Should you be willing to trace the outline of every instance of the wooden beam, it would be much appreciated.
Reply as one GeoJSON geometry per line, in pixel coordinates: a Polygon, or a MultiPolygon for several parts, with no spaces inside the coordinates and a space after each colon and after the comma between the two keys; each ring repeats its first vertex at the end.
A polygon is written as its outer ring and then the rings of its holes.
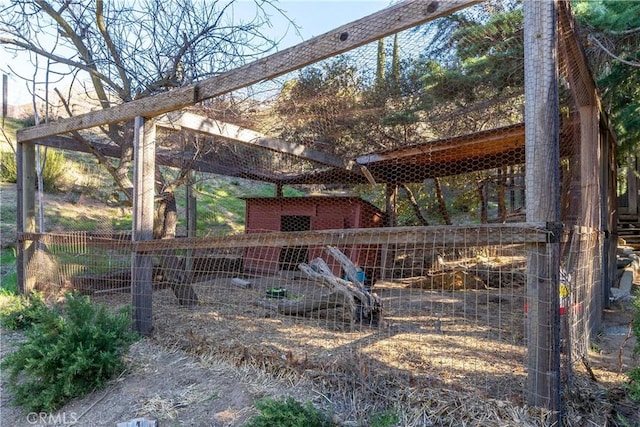
{"type": "Polygon", "coordinates": [[[317,163],[339,168],[350,169],[354,166],[354,162],[344,160],[343,158],[309,148],[302,144],[290,143],[277,138],[273,138],[259,132],[228,123],[187,112],[166,113],[157,120],[157,126],[173,129],[194,131],[211,137],[223,139],[232,142],[250,146],[255,146],[305,159],[317,163]]]}
{"type": "Polygon", "coordinates": [[[392,162],[400,159],[414,156],[425,157],[439,154],[442,158],[451,159],[468,157],[468,152],[482,152],[488,155],[515,149],[524,146],[524,122],[499,129],[495,129],[457,137],[437,140],[377,153],[368,154],[357,158],[356,162],[361,165],[367,165],[387,161],[392,162]]]}
{"type": "Polygon", "coordinates": [[[17,132],[17,139],[19,143],[39,138],[88,128],[115,122],[130,120],[137,116],[154,117],[167,112],[177,110],[258,82],[276,77],[333,56],[337,55],[395,33],[433,20],[480,2],[482,0],[449,0],[445,2],[418,0],[408,0],[338,28],[299,44],[238,68],[204,80],[197,83],[150,97],[136,100],[110,108],[72,117],[44,125],[24,129],[17,132]]]}
{"type": "MultiPolygon", "coordinates": [[[[35,208],[36,174],[35,151],[35,143],[18,144],[16,155],[17,177],[17,233],[32,233],[36,231],[35,208]]],[[[28,294],[35,289],[35,278],[32,271],[29,268],[35,253],[35,239],[25,239],[23,240],[18,240],[16,265],[17,269],[17,285],[19,293],[24,294],[28,294]]]]}
{"type": "MultiPolygon", "coordinates": [[[[259,180],[267,182],[273,182],[277,179],[272,176],[261,176],[255,173],[244,171],[238,168],[234,168],[199,159],[193,159],[192,154],[187,152],[177,155],[175,151],[158,149],[156,152],[156,161],[160,165],[178,168],[182,168],[187,167],[192,170],[201,172],[259,180]]],[[[51,147],[64,150],[87,153],[91,154],[92,150],[87,145],[67,136],[50,136],[33,140],[33,144],[51,147]]],[[[106,157],[116,158],[120,158],[121,150],[119,146],[112,144],[97,142],[92,142],[93,147],[101,154],[106,157]]]]}
{"type": "MultiPolygon", "coordinates": [[[[459,247],[503,245],[532,243],[541,244],[549,241],[550,235],[545,224],[515,223],[511,224],[491,224],[475,226],[439,226],[349,229],[296,232],[276,232],[252,233],[230,236],[218,236],[191,238],[182,238],[146,241],[134,241],[111,239],[96,237],[86,237],[86,247],[150,253],[167,252],[178,250],[246,248],[253,247],[281,247],[297,245],[314,245],[318,246],[333,245],[381,245],[385,244],[404,245],[425,245],[441,247],[459,247]]],[[[69,245],[77,239],[74,234],[62,234],[46,233],[47,238],[51,245],[69,245]]],[[[23,233],[18,236],[18,240],[38,240],[45,235],[37,233],[23,233]]]]}

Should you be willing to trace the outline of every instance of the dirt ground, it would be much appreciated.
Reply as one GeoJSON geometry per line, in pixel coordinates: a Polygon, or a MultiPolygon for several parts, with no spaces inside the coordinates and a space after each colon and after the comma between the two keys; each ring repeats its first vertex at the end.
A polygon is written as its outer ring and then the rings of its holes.
{"type": "MultiPolygon", "coordinates": [[[[293,396],[300,401],[311,401],[317,406],[334,413],[337,425],[352,426],[361,425],[354,403],[348,395],[350,386],[355,394],[366,395],[363,384],[355,381],[339,391],[329,390],[321,372],[314,373],[310,361],[307,375],[300,375],[290,366],[303,363],[285,352],[279,360],[277,349],[269,355],[262,346],[261,354],[250,354],[251,345],[246,346],[245,361],[229,353],[218,356],[193,346],[197,336],[187,334],[183,340],[168,337],[144,339],[134,344],[127,356],[128,369],[106,387],[83,398],[72,401],[55,414],[27,414],[11,404],[3,373],[0,392],[0,425],[5,426],[112,426],[116,423],[146,416],[159,420],[161,426],[241,426],[256,411],[252,404],[258,399],[265,397],[293,396]],[[185,342],[192,344],[191,351],[184,351],[185,342]],[[267,366],[268,356],[277,356],[267,366]]],[[[571,411],[583,411],[582,417],[588,420],[594,405],[594,396],[604,400],[603,393],[614,401],[603,407],[611,411],[612,407],[632,420],[636,410],[621,394],[620,384],[626,380],[619,373],[619,356],[623,361],[623,371],[628,369],[633,341],[619,332],[628,325],[628,314],[614,306],[605,316],[604,330],[615,333],[602,334],[597,345],[599,352],[590,354],[591,368],[599,383],[585,380],[584,370],[577,366],[579,373],[576,387],[582,387],[582,398],[572,404],[571,411]],[[592,398],[584,399],[585,393],[592,398]]],[[[466,405],[469,412],[484,413],[488,418],[482,423],[469,423],[465,425],[543,425],[540,415],[517,411],[517,406],[502,400],[488,399],[468,400],[475,395],[464,392],[447,391],[446,385],[433,381],[429,390],[415,401],[426,403],[435,397],[430,393],[435,389],[437,397],[446,405],[466,405]]],[[[352,358],[336,356],[335,365],[343,359],[360,372],[333,369],[333,375],[343,374],[371,380],[371,386],[384,390],[391,384],[375,384],[375,377],[367,377],[363,364],[354,364],[352,358]]],[[[2,330],[0,357],[6,355],[22,336],[18,333],[2,330]]],[[[415,414],[407,411],[402,425],[431,425],[416,423],[415,414]]],[[[424,382],[411,390],[418,396],[424,390],[424,382]]],[[[461,415],[466,411],[459,407],[457,411],[461,415]]],[[[404,360],[409,360],[411,355],[405,353],[404,360]]],[[[591,418],[602,423],[602,418],[591,418]]]]}
{"type": "MultiPolygon", "coordinates": [[[[158,419],[161,426],[240,426],[255,412],[254,401],[264,397],[294,396],[299,401],[309,401],[333,414],[337,425],[351,426],[366,425],[367,416],[391,406],[402,408],[400,425],[413,426],[444,425],[544,426],[546,413],[519,405],[526,375],[520,318],[499,320],[504,329],[486,329],[499,306],[523,307],[519,292],[505,295],[479,289],[456,295],[460,300],[452,301],[449,294],[407,290],[406,284],[388,282],[377,284],[376,292],[388,303],[387,324],[382,330],[346,329],[338,316],[313,319],[292,319],[251,303],[238,310],[238,298],[249,301],[263,295],[266,288],[283,285],[272,278],[255,281],[251,291],[228,286],[228,278],[195,285],[202,302],[197,308],[180,307],[170,289],[154,291],[154,336],[135,343],[127,356],[129,369],[103,389],[71,402],[55,414],[27,414],[10,403],[4,373],[0,373],[0,426],[102,426],[146,416],[158,419]],[[463,310],[471,321],[458,322],[451,310],[463,310]],[[485,342],[495,342],[495,347],[479,348],[474,333],[485,342]],[[403,300],[402,311],[394,310],[396,300],[403,300]],[[464,311],[467,306],[482,307],[470,314],[464,311]],[[441,319],[441,331],[435,331],[434,320],[441,319]],[[456,364],[455,360],[472,360],[471,365],[456,364]],[[442,348],[449,348],[449,354],[443,355],[442,348]]],[[[587,363],[573,362],[577,375],[567,411],[577,425],[604,425],[606,414],[620,413],[640,426],[640,414],[625,398],[621,386],[626,380],[623,373],[636,363],[630,358],[635,338],[628,334],[629,306],[617,303],[604,313],[604,325],[587,363]],[[589,369],[597,381],[590,380],[589,369]]],[[[22,337],[19,333],[1,330],[0,357],[5,356],[22,337]]],[[[93,299],[115,307],[130,302],[128,294],[104,294],[93,299]]],[[[294,295],[312,292],[303,281],[287,281],[286,285],[294,295]]],[[[1,203],[11,203],[11,187],[2,186],[1,203]]],[[[61,209],[66,209],[63,196],[54,196],[61,209]]]]}
{"type": "MultiPolygon", "coordinates": [[[[310,386],[301,381],[292,383],[292,378],[275,378],[248,366],[237,367],[213,358],[198,358],[178,350],[167,349],[150,340],[146,339],[133,344],[127,358],[129,369],[106,387],[83,398],[72,401],[54,415],[26,414],[20,408],[12,406],[9,395],[5,392],[5,377],[2,381],[1,407],[1,426],[32,426],[36,425],[59,426],[113,426],[117,423],[146,416],[159,420],[161,426],[239,426],[256,412],[252,406],[255,400],[265,397],[292,396],[318,402],[320,396],[314,395],[310,386]]],[[[19,339],[19,334],[2,331],[2,356],[11,350],[11,343],[19,339]]]]}

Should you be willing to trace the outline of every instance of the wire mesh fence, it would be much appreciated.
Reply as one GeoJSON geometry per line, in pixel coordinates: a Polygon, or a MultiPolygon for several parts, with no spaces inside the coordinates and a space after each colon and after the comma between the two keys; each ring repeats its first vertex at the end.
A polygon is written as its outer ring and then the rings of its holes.
{"type": "MultiPolygon", "coordinates": [[[[580,96],[575,74],[581,69],[569,52],[573,33],[564,28],[557,43],[561,54],[559,94],[557,164],[525,160],[524,89],[524,17],[520,2],[488,1],[395,33],[387,30],[389,16],[380,17],[380,40],[325,55],[321,61],[224,93],[179,112],[168,113],[144,123],[145,132],[153,128],[156,157],[154,241],[136,235],[140,217],[133,217],[122,193],[111,202],[119,209],[90,232],[85,221],[71,221],[47,234],[22,234],[26,242],[35,241],[26,274],[26,289],[53,291],[74,289],[117,304],[133,303],[135,320],[147,330],[195,353],[209,353],[274,369],[287,369],[344,389],[357,389],[374,402],[403,390],[402,400],[417,390],[451,388],[485,397],[522,403],[531,383],[551,376],[569,385],[572,365],[587,355],[589,338],[600,315],[604,237],[591,204],[602,210],[598,191],[585,182],[599,175],[586,167],[580,96]],[[553,188],[557,217],[527,219],[544,201],[527,199],[527,190],[542,176],[553,188]],[[533,375],[531,359],[549,353],[559,356],[533,375]],[[559,343],[538,333],[537,326],[560,329],[559,343]],[[546,291],[544,299],[533,299],[539,287],[546,291]]],[[[80,132],[99,146],[102,156],[117,156],[132,147],[107,142],[96,128],[80,132]]],[[[289,52],[293,62],[314,56],[318,46],[308,42],[289,52]]],[[[342,42],[358,36],[358,25],[337,35],[342,42]]],[[[243,68],[228,78],[241,80],[258,71],[243,68]]],[[[436,8],[458,10],[458,2],[433,2],[436,8]]],[[[112,124],[132,134],[130,121],[112,124]]],[[[407,2],[409,10],[421,2],[407,2]]]]}
{"type": "MultiPolygon", "coordinates": [[[[529,306],[526,295],[527,255],[532,246],[545,246],[550,233],[543,227],[504,225],[437,227],[406,227],[305,232],[252,233],[229,237],[187,238],[168,241],[134,242],[79,233],[43,235],[29,270],[37,290],[73,289],[116,306],[132,303],[132,252],[145,253],[151,258],[153,301],[142,317],[153,322],[154,334],[188,351],[201,354],[215,354],[238,363],[246,361],[273,369],[288,369],[342,387],[355,386],[373,401],[384,396],[392,386],[407,390],[435,387],[451,388],[485,397],[522,403],[525,390],[527,341],[525,324],[529,306]]],[[[597,243],[599,234],[585,229],[566,236],[564,262],[566,271],[561,288],[561,311],[564,372],[571,372],[571,365],[586,356],[591,311],[589,290],[598,264],[597,243]]]]}

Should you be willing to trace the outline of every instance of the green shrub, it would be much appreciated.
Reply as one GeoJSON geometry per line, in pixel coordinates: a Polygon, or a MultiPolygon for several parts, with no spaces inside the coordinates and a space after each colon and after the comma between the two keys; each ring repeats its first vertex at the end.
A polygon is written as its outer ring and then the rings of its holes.
{"type": "MultiPolygon", "coordinates": [[[[42,177],[43,181],[43,190],[46,192],[55,192],[61,190],[66,185],[67,179],[66,175],[68,170],[67,160],[62,152],[50,149],[46,151],[46,159],[42,177]]],[[[4,182],[17,183],[17,171],[15,154],[11,152],[0,152],[0,180],[4,182]]],[[[45,159],[44,153],[42,158],[45,159]]]]}
{"type": "Polygon", "coordinates": [[[3,298],[2,305],[0,305],[0,325],[12,330],[20,330],[25,329],[40,319],[49,308],[45,304],[41,296],[35,293],[28,297],[20,295],[11,295],[7,292],[3,298]]]}
{"type": "Polygon", "coordinates": [[[325,415],[317,409],[308,401],[305,406],[290,397],[285,400],[277,401],[269,398],[256,402],[255,406],[259,409],[261,413],[251,418],[244,427],[271,427],[275,426],[282,427],[327,427],[332,425],[325,415]]]}
{"type": "MultiPolygon", "coordinates": [[[[0,251],[0,293],[6,295],[13,295],[17,293],[17,279],[16,262],[17,252],[15,247],[9,247],[11,248],[6,248],[0,251]]],[[[1,213],[4,219],[5,212],[3,209],[1,213]]],[[[0,229],[0,235],[4,232],[0,229]]]]}
{"type": "Polygon", "coordinates": [[[40,412],[53,412],[74,397],[82,396],[105,384],[107,380],[124,370],[123,353],[136,337],[130,330],[130,318],[128,309],[113,314],[103,305],[93,305],[88,298],[68,293],[66,303],[37,310],[37,315],[33,322],[25,331],[26,340],[18,344],[18,349],[6,357],[1,366],[9,373],[8,390],[13,394],[14,402],[29,411],[40,412]]]}
{"type": "Polygon", "coordinates": [[[0,154],[0,181],[4,182],[17,183],[17,167],[15,153],[7,151],[2,151],[0,154]]]}
{"type": "MultiPolygon", "coordinates": [[[[55,150],[47,150],[45,165],[42,176],[43,182],[43,190],[46,192],[57,192],[66,185],[66,175],[68,168],[67,161],[63,153],[55,150]]],[[[42,158],[45,158],[43,154],[42,158]]]]}

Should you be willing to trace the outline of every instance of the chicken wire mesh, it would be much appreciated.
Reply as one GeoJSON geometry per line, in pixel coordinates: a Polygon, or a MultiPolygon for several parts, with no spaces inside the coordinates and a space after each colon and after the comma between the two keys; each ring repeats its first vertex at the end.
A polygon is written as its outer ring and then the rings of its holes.
{"type": "MultiPolygon", "coordinates": [[[[118,304],[133,301],[138,321],[151,323],[155,334],[195,353],[209,353],[279,369],[289,369],[335,385],[338,393],[354,387],[378,405],[395,388],[410,392],[430,387],[448,387],[482,396],[522,402],[527,383],[527,315],[533,302],[527,300],[526,282],[539,280],[529,266],[532,247],[545,270],[557,269],[555,258],[544,256],[552,230],[526,222],[527,202],[525,168],[523,12],[519,2],[490,0],[290,72],[202,102],[191,108],[156,117],[156,219],[153,242],[131,242],[132,214],[121,191],[114,190],[108,219],[93,211],[95,227],[88,231],[86,221],[71,221],[41,236],[28,268],[29,286],[39,289],[76,290],[118,304]]],[[[572,63],[561,60],[558,169],[559,217],[568,227],[562,242],[558,322],[565,372],[585,357],[596,313],[602,252],[600,231],[585,226],[582,200],[590,195],[581,188],[579,108],[568,82],[572,63]]],[[[104,158],[117,155],[119,149],[97,130],[87,131],[104,158]]],[[[532,163],[538,174],[554,165],[532,163]]],[[[119,123],[125,134],[131,125],[119,123]]]]}

